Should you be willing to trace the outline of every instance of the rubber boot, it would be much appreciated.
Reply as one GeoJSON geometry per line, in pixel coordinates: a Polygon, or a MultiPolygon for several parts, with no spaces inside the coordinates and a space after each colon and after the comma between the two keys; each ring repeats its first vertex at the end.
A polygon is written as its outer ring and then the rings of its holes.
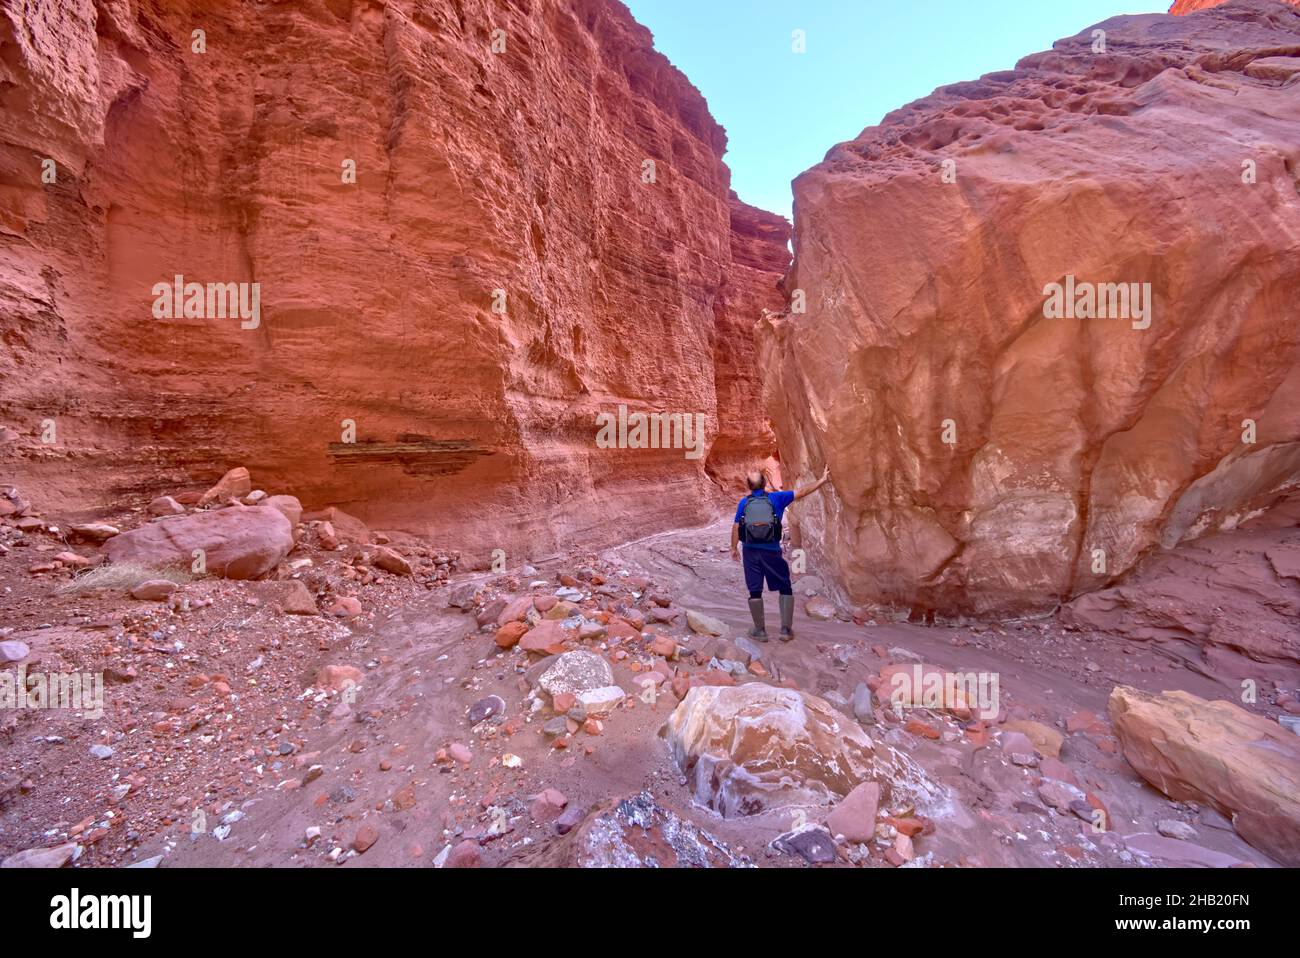
{"type": "Polygon", "coordinates": [[[794,610],[794,595],[780,594],[779,599],[781,624],[779,638],[783,641],[792,641],[794,637],[792,629],[794,610]]]}
{"type": "Polygon", "coordinates": [[[765,617],[763,599],[761,597],[748,599],[749,607],[754,624],[754,628],[747,634],[750,638],[760,642],[767,642],[768,638],[765,628],[765,617]]]}

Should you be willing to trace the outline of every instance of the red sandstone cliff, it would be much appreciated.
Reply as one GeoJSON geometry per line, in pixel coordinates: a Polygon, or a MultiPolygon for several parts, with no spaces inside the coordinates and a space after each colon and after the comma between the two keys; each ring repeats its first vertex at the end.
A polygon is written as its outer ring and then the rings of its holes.
{"type": "Polygon", "coordinates": [[[835,490],[800,509],[805,536],[849,598],[901,610],[988,614],[1039,610],[1113,582],[1149,552],[1234,523],[1271,499],[1300,469],[1300,330],[1294,321],[1300,275],[1300,13],[1269,0],[1238,0],[1194,17],[1136,16],[1106,21],[1106,50],[1095,49],[1092,28],[1002,73],[947,87],[890,115],[796,180],[795,262],[785,287],[807,295],[807,311],[771,319],[761,336],[769,404],[786,466],[805,477],[830,464],[835,490]],[[1068,277],[1091,283],[1151,284],[1151,320],[1046,318],[1045,292],[1068,277]]]}
{"type": "Polygon", "coordinates": [[[377,524],[435,531],[447,542],[493,522],[492,538],[469,545],[543,553],[564,541],[594,544],[709,518],[714,476],[772,452],[770,433],[736,412],[759,407],[751,329],[763,307],[777,308],[789,226],[731,197],[723,133],[697,90],[653,48],[650,34],[615,0],[417,2],[324,0],[292,4],[71,0],[55,5],[3,4],[0,34],[0,422],[21,434],[1,450],[4,472],[51,507],[90,507],[120,496],[208,482],[233,464],[247,465],[259,485],[296,492],[309,507],[337,503],[377,524]],[[682,450],[598,450],[595,417],[624,403],[634,410],[707,414],[709,456],[689,461],[682,450]],[[232,319],[154,319],[155,285],[179,274],[196,283],[259,283],[261,316],[255,329],[232,319]],[[40,442],[45,419],[56,423],[56,442],[40,442]],[[345,420],[355,423],[356,443],[344,442],[345,420]]]}

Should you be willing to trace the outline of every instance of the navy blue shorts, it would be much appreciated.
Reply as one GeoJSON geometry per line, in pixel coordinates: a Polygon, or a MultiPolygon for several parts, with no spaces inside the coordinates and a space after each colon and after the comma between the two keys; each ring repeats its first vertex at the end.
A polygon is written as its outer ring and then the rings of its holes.
{"type": "Polygon", "coordinates": [[[761,594],[765,580],[769,590],[785,594],[792,594],[789,565],[779,551],[756,549],[745,547],[743,551],[743,564],[746,587],[751,594],[761,594]]]}

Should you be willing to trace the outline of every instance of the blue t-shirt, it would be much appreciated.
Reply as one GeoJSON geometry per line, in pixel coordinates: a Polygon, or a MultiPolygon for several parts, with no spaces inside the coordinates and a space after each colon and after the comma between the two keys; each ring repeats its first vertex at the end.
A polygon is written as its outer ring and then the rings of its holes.
{"type": "MultiPolygon", "coordinates": [[[[793,491],[774,491],[766,494],[770,501],[774,511],[776,519],[779,523],[785,508],[794,501],[795,495],[793,491]]],[[[780,541],[768,543],[744,543],[746,548],[751,549],[780,552],[780,541]]],[[[744,508],[751,496],[747,496],[739,502],[734,522],[738,524],[742,522],[744,508]]],[[[743,541],[744,528],[742,524],[741,532],[743,541]]]]}

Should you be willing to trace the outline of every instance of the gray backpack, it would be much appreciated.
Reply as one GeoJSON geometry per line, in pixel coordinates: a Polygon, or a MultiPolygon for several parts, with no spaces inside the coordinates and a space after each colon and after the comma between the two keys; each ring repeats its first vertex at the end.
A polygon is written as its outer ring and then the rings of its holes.
{"type": "Polygon", "coordinates": [[[769,497],[761,492],[748,497],[742,512],[742,538],[745,543],[779,543],[781,532],[774,508],[769,497]]]}

